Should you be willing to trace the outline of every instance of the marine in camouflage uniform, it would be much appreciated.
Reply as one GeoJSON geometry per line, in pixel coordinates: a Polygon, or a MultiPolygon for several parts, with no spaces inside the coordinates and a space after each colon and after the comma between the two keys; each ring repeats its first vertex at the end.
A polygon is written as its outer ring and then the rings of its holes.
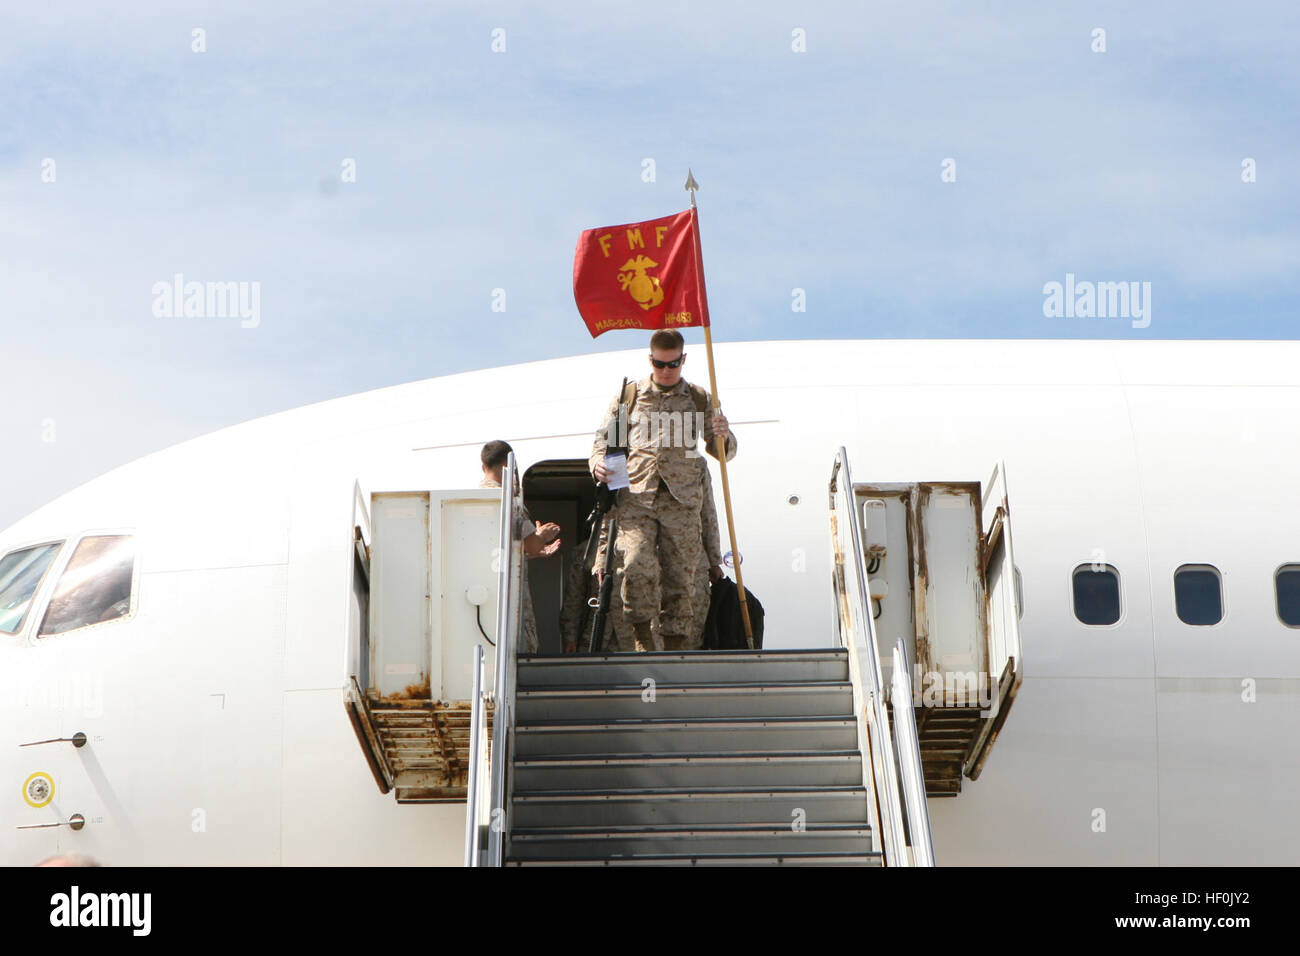
{"type": "MultiPolygon", "coordinates": [[[[653,375],[635,384],[635,403],[627,426],[629,487],[618,492],[619,535],[616,546],[622,561],[620,594],[625,622],[632,627],[638,649],[698,647],[697,614],[707,614],[707,589],[700,593],[700,570],[703,566],[705,587],[711,555],[704,554],[702,516],[708,468],[697,447],[701,431],[709,453],[716,455],[713,421],[704,392],[706,410],[697,415],[697,399],[684,379],[667,388],[656,383],[653,375]]],[[[589,465],[603,464],[612,425],[616,424],[621,395],[612,400],[595,441],[589,465]]],[[[735,433],[728,432],[725,449],[728,461],[737,453],[735,433]]]]}
{"type": "MultiPolygon", "coordinates": [[[[521,607],[522,621],[520,646],[516,653],[535,654],[540,651],[540,645],[528,576],[528,561],[526,555],[521,571],[521,581],[520,585],[522,594],[521,607]]],[[[536,532],[536,525],[531,519],[526,507],[521,504],[521,510],[524,518],[522,532],[524,538],[536,532]]],[[[481,488],[501,488],[500,483],[488,477],[479,483],[481,488]]]]}
{"type": "MultiPolygon", "coordinates": [[[[520,502],[520,508],[523,517],[524,559],[521,574],[521,638],[518,653],[533,654],[540,652],[540,646],[528,575],[528,559],[551,555],[560,547],[559,526],[552,523],[546,523],[540,528],[533,523],[526,507],[520,502]]],[[[480,454],[481,465],[484,477],[479,487],[500,489],[503,469],[512,450],[507,442],[495,440],[485,444],[480,454]]]]}

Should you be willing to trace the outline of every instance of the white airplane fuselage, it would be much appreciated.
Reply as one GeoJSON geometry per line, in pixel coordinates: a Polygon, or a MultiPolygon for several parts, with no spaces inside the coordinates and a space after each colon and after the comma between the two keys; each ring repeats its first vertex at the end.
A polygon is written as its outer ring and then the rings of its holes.
{"type": "MultiPolygon", "coordinates": [[[[857,482],[985,480],[998,459],[1006,462],[1017,564],[1022,574],[1024,683],[982,774],[955,797],[929,800],[938,864],[1293,864],[1300,860],[1300,830],[1288,824],[1300,785],[1300,631],[1280,621],[1273,587],[1278,567],[1300,562],[1300,457],[1293,438],[1300,401],[1300,342],[922,341],[738,342],[716,346],[720,398],[740,445],[728,471],[746,585],[764,602],[767,648],[827,647],[833,640],[827,483],[836,450],[845,445],[857,482]],[[1212,565],[1222,574],[1224,619],[1213,627],[1183,624],[1175,613],[1173,571],[1184,564],[1212,565]],[[1085,626],[1073,615],[1071,573],[1093,562],[1119,571],[1122,615],[1114,626],[1085,626]]],[[[95,532],[132,533],[138,550],[134,610],[128,618],[45,637],[34,636],[47,580],[22,631],[0,636],[3,701],[1,863],[25,866],[57,852],[81,852],[112,864],[459,864],[464,843],[464,804],[400,805],[377,789],[344,709],[354,492],[477,487],[482,442],[509,440],[523,470],[540,461],[583,458],[621,379],[650,373],[643,348],[440,377],[320,403],[226,429],[134,461],[66,494],[0,533],[0,553],[95,532]],[[55,781],[52,801],[38,809],[24,799],[24,783],[37,772],[55,781]],[[18,746],[83,733],[89,742],[18,746]],[[44,826],[83,814],[86,827],[44,826]]],[[[690,345],[686,379],[709,387],[703,346],[690,345]]]]}

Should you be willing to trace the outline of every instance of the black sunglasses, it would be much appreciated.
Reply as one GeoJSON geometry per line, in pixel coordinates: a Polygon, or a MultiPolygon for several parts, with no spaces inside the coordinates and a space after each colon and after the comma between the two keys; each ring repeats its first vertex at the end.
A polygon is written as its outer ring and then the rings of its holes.
{"type": "Polygon", "coordinates": [[[652,365],[657,369],[670,368],[677,368],[682,364],[685,358],[685,352],[676,359],[669,361],[664,361],[651,358],[652,365]]]}

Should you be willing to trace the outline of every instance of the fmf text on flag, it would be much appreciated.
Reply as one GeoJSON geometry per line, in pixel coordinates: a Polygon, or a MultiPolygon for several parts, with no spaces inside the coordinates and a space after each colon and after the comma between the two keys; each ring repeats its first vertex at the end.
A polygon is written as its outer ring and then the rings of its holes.
{"type": "Polygon", "coordinates": [[[695,211],[691,210],[651,221],[586,230],[581,234],[576,247],[574,265],[574,294],[577,307],[593,337],[613,329],[652,329],[702,326],[708,323],[701,295],[698,264],[695,211]]]}

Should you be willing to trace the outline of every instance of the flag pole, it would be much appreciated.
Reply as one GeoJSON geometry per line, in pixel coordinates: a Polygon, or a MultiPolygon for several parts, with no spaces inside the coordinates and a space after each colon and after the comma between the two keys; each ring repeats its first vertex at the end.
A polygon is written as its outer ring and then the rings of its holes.
{"type": "MultiPolygon", "coordinates": [[[[754,647],[753,637],[741,567],[742,557],[737,545],[728,477],[725,441],[720,437],[715,437],[721,474],[725,509],[742,619],[747,644],[751,651],[754,647]]],[[[684,188],[689,191],[694,221],[695,260],[700,294],[713,413],[720,412],[720,405],[717,389],[705,284],[703,271],[698,212],[695,193],[699,186],[688,168],[688,178],[684,188]]]]}

